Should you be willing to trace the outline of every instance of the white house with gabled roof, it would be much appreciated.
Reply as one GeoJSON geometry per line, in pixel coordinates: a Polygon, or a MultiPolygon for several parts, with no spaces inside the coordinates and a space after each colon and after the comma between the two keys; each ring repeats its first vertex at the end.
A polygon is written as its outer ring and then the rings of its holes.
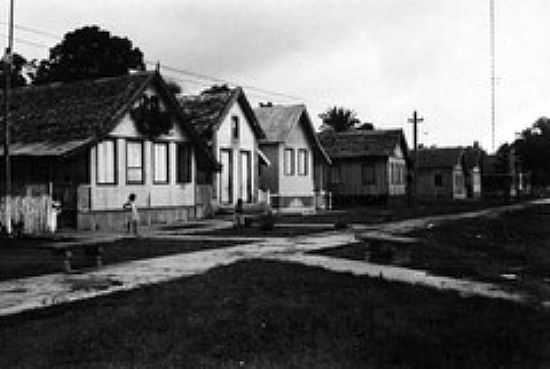
{"type": "Polygon", "coordinates": [[[259,202],[258,181],[258,170],[260,162],[269,164],[268,160],[259,148],[259,141],[265,138],[265,134],[259,124],[242,88],[229,88],[225,86],[214,86],[198,95],[190,96],[184,96],[178,101],[187,119],[200,133],[202,137],[209,145],[212,153],[221,165],[221,170],[212,177],[199,174],[200,183],[212,186],[213,207],[233,208],[240,198],[244,204],[253,204],[259,202]]]}
{"type": "Polygon", "coordinates": [[[271,163],[270,167],[261,168],[260,178],[261,186],[271,193],[271,203],[274,208],[283,211],[295,211],[302,212],[316,209],[316,193],[324,189],[319,187],[324,181],[316,181],[315,175],[320,170],[330,165],[331,161],[319,141],[317,137],[305,105],[262,105],[254,110],[260,124],[266,135],[265,139],[260,141],[260,148],[266,155],[271,163]]]}

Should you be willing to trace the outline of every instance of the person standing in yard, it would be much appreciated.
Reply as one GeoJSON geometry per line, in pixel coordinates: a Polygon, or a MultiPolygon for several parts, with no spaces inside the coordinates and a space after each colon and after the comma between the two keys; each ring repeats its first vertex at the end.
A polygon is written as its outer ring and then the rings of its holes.
{"type": "Polygon", "coordinates": [[[240,197],[237,201],[234,212],[234,228],[240,229],[244,227],[243,205],[243,202],[241,198],[240,197]]]}
{"type": "Polygon", "coordinates": [[[135,193],[131,193],[128,198],[128,200],[123,206],[124,210],[129,210],[130,212],[127,225],[129,234],[131,231],[134,235],[138,236],[138,231],[139,215],[137,207],[135,203],[136,197],[135,193]]]}

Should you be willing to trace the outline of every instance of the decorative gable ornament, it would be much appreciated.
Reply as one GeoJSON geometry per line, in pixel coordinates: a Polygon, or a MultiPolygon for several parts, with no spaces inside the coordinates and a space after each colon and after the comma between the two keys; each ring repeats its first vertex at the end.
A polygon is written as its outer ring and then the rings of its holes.
{"type": "Polygon", "coordinates": [[[138,106],[130,111],[130,116],[134,121],[139,132],[145,136],[150,137],[157,137],[163,134],[169,134],[173,127],[173,122],[172,115],[166,111],[161,111],[158,96],[143,96],[138,106]]]}

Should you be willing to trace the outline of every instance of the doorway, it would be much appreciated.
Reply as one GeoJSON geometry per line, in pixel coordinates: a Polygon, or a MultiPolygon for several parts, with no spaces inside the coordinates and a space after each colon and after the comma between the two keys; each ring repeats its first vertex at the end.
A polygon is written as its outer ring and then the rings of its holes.
{"type": "Polygon", "coordinates": [[[223,204],[233,204],[233,161],[232,150],[228,149],[221,149],[220,152],[221,169],[220,178],[220,202],[223,204]]]}

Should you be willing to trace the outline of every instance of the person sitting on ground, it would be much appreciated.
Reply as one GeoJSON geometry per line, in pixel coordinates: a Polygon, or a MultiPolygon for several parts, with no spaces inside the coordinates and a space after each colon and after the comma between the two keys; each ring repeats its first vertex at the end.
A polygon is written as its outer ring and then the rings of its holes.
{"type": "Polygon", "coordinates": [[[241,198],[240,197],[237,201],[235,208],[234,215],[234,226],[235,228],[240,229],[244,227],[243,205],[243,202],[241,198]]]}
{"type": "Polygon", "coordinates": [[[135,193],[131,193],[128,198],[128,201],[123,205],[123,209],[130,210],[129,218],[127,224],[127,229],[128,233],[132,233],[137,236],[138,235],[138,231],[139,215],[137,207],[135,203],[136,197],[135,193]]]}

